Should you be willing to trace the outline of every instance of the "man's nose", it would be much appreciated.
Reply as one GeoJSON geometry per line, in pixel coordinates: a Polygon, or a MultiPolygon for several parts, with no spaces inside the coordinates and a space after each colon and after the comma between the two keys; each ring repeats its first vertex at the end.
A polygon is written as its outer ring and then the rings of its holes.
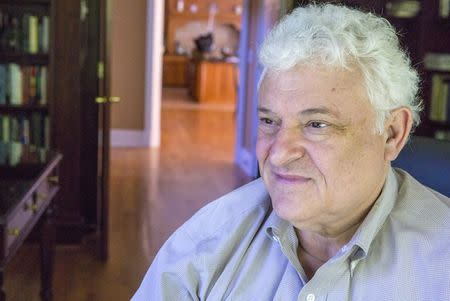
{"type": "Polygon", "coordinates": [[[305,151],[304,138],[302,131],[298,128],[286,128],[279,131],[271,146],[269,156],[269,161],[272,166],[276,166],[281,167],[286,165],[296,160],[301,158],[305,155],[305,151]]]}

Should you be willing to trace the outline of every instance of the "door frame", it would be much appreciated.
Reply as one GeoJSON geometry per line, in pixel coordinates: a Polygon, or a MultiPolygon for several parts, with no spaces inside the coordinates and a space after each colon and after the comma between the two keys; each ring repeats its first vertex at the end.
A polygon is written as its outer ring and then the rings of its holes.
{"type": "Polygon", "coordinates": [[[147,0],[146,23],[146,52],[144,108],[144,130],[111,129],[111,147],[159,147],[161,139],[161,130],[160,121],[161,117],[162,71],[162,61],[164,49],[163,45],[164,23],[164,0],[147,0]]]}

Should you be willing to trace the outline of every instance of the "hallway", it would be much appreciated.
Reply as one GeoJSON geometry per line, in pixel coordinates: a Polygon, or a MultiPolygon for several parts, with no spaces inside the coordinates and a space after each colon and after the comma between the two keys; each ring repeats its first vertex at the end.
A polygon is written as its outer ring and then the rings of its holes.
{"type": "MultiPolygon", "coordinates": [[[[185,97],[183,91],[165,90],[162,113],[162,141],[160,149],[148,149],[116,148],[111,151],[110,206],[110,260],[105,264],[97,261],[92,254],[92,244],[88,241],[81,246],[58,246],[55,254],[54,301],[128,300],[136,289],[149,265],[157,251],[168,236],[197,210],[208,202],[248,181],[234,165],[235,113],[227,108],[202,108],[187,100],[169,102],[174,98],[185,97]]],[[[6,270],[4,286],[9,301],[37,301],[40,283],[38,249],[36,245],[27,245],[21,249],[6,270]]]]}

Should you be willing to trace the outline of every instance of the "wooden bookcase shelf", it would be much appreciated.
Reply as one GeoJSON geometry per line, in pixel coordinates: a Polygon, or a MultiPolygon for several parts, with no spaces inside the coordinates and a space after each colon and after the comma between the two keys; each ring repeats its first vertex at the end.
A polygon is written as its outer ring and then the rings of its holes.
{"type": "Polygon", "coordinates": [[[15,64],[24,65],[48,65],[49,63],[49,55],[47,54],[31,54],[20,52],[8,51],[4,51],[4,52],[0,50],[0,64],[17,63],[15,64]]]}
{"type": "Polygon", "coordinates": [[[34,105],[0,105],[0,114],[9,114],[13,115],[22,114],[28,114],[34,112],[38,112],[46,114],[48,114],[48,107],[46,106],[34,105]]]}

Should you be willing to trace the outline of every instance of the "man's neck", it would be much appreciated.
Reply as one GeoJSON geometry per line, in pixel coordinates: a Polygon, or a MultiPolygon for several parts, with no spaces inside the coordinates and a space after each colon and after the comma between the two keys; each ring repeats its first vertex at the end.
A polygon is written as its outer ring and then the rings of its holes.
{"type": "Polygon", "coordinates": [[[357,223],[350,226],[346,229],[336,236],[327,236],[308,231],[300,230],[297,229],[296,231],[299,242],[299,249],[321,261],[325,262],[334,256],[343,246],[349,242],[358,228],[361,223],[361,221],[357,223]]]}

